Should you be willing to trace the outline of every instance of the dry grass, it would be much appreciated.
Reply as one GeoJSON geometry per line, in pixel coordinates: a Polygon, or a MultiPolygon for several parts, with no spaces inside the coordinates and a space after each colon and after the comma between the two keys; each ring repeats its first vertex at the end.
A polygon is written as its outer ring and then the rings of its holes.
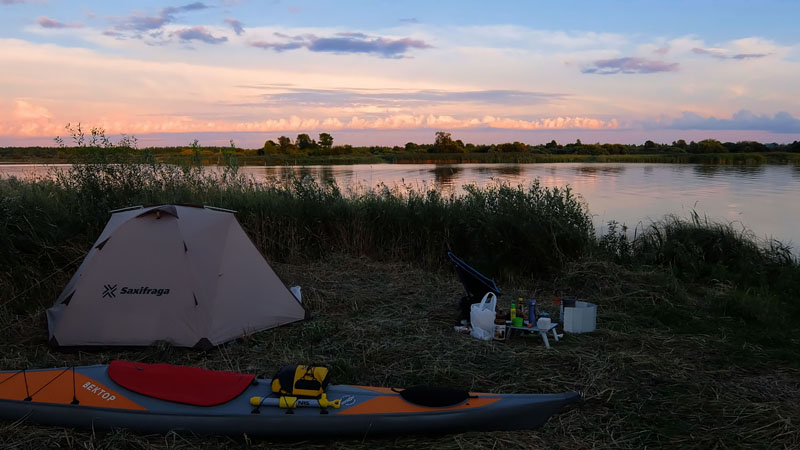
{"type": "Polygon", "coordinates": [[[539,339],[515,338],[506,343],[482,342],[451,331],[461,288],[451,273],[425,270],[411,264],[378,262],[371,259],[338,255],[303,265],[275,265],[285,283],[303,285],[303,296],[315,319],[256,334],[205,353],[162,346],[136,350],[66,353],[53,352],[47,347],[43,313],[70,275],[56,275],[37,289],[42,301],[25,309],[16,304],[0,312],[0,366],[4,369],[102,363],[118,358],[271,374],[285,363],[309,362],[331,366],[334,382],[397,387],[425,383],[459,386],[478,391],[539,393],[579,390],[585,393],[585,405],[556,416],[539,431],[474,433],[434,436],[422,435],[356,439],[318,440],[277,440],[169,435],[143,436],[122,430],[109,432],[67,429],[6,422],[0,423],[0,447],[7,449],[48,448],[110,449],[115,448],[405,448],[474,449],[497,448],[621,448],[800,448],[800,372],[797,365],[771,357],[770,346],[751,338],[753,329],[738,335],[724,317],[697,327],[688,306],[700,302],[694,293],[660,272],[634,272],[609,263],[582,261],[571,265],[556,278],[545,280],[507,280],[501,283],[507,299],[535,294],[542,300],[563,292],[581,295],[599,304],[598,332],[587,335],[570,335],[547,351],[539,339]]]}

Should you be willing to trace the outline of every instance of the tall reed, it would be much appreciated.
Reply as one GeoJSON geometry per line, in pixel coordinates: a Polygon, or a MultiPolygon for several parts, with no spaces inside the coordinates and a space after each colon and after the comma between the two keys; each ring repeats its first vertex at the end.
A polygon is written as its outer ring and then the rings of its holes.
{"type": "Polygon", "coordinates": [[[491,275],[503,273],[537,276],[552,272],[565,263],[586,253],[594,240],[591,220],[582,202],[567,188],[542,188],[537,181],[526,187],[501,185],[486,188],[466,187],[466,194],[445,196],[436,191],[419,192],[404,186],[381,186],[347,196],[335,184],[321,184],[310,178],[290,177],[288,181],[258,183],[229,166],[217,174],[190,166],[167,165],[148,160],[136,164],[103,162],[94,164],[81,164],[32,181],[0,180],[0,271],[11,276],[25,266],[31,279],[69,262],[88,248],[110,216],[109,210],[135,205],[182,203],[210,205],[237,210],[239,220],[258,247],[273,261],[316,260],[332,253],[350,253],[379,259],[416,262],[428,267],[441,267],[449,250],[484,268],[491,275]]]}

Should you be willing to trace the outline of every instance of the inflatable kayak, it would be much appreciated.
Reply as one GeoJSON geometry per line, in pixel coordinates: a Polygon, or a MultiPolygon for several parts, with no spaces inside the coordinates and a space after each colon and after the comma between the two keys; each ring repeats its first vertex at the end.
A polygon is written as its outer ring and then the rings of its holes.
{"type": "Polygon", "coordinates": [[[29,421],[49,425],[91,428],[126,428],[145,433],[164,433],[171,430],[202,434],[269,436],[334,436],[424,432],[443,433],[448,432],[531,429],[539,427],[563,407],[581,400],[579,393],[547,394],[508,394],[470,393],[446,389],[420,388],[402,391],[385,388],[330,384],[320,399],[303,399],[273,394],[270,388],[271,380],[247,374],[168,365],[114,361],[108,365],[103,365],[34,370],[0,371],[0,419],[29,421]]]}

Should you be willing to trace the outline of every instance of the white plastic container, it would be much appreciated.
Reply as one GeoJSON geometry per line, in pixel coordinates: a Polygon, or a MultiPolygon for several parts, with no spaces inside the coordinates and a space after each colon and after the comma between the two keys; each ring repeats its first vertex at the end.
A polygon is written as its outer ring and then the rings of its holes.
{"type": "Polygon", "coordinates": [[[597,305],[588,302],[576,301],[574,307],[563,307],[563,327],[564,331],[572,333],[585,333],[594,331],[596,328],[597,305]]]}
{"type": "Polygon", "coordinates": [[[541,330],[547,330],[550,328],[551,324],[551,319],[548,317],[543,317],[539,318],[536,324],[537,328],[541,330]]]}

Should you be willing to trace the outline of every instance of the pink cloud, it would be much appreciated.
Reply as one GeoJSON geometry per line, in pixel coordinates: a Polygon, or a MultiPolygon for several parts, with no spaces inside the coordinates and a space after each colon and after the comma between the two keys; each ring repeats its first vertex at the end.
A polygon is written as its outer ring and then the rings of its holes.
{"type": "Polygon", "coordinates": [[[717,49],[711,49],[699,48],[695,47],[697,48],[692,48],[692,52],[696,54],[705,55],[719,59],[739,60],[756,59],[765,57],[770,55],[767,53],[741,53],[729,55],[725,51],[717,49]]]}
{"type": "Polygon", "coordinates": [[[37,23],[43,28],[53,29],[74,28],[82,28],[84,25],[81,23],[63,23],[53,19],[51,19],[43,16],[38,19],[37,23]]]}
{"type": "Polygon", "coordinates": [[[590,74],[599,74],[603,75],[624,73],[622,74],[647,74],[661,72],[673,72],[678,70],[679,63],[669,63],[658,60],[654,60],[638,57],[624,57],[622,58],[608,59],[598,60],[582,70],[583,73],[590,74]]]}
{"type": "MultiPolygon", "coordinates": [[[[124,120],[102,120],[94,125],[104,128],[109,134],[187,133],[226,132],[268,132],[318,130],[323,131],[348,130],[360,130],[471,129],[542,130],[613,130],[619,127],[617,119],[603,120],[579,116],[546,118],[534,120],[523,120],[489,116],[481,118],[458,118],[447,115],[422,115],[398,114],[381,117],[366,117],[353,116],[348,119],[332,118],[302,118],[294,115],[286,118],[236,122],[223,120],[215,121],[198,120],[181,116],[167,116],[144,121],[133,122],[124,120]]],[[[19,113],[14,115],[14,121],[0,122],[0,134],[11,136],[54,136],[62,132],[62,126],[51,123],[49,110],[19,100],[16,105],[19,113]]]]}

